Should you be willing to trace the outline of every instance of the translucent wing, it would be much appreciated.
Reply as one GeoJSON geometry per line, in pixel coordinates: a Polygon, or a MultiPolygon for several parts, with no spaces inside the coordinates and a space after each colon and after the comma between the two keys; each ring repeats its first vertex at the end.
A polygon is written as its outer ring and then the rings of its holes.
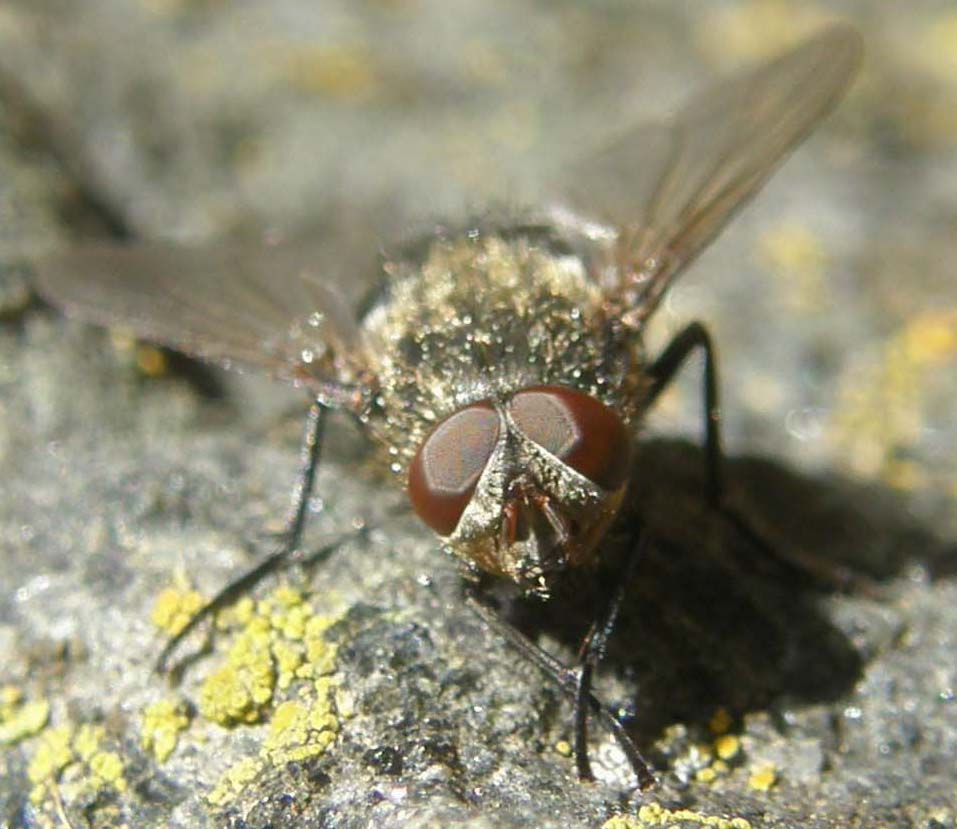
{"type": "Polygon", "coordinates": [[[193,248],[168,245],[96,245],[76,248],[36,263],[37,285],[41,293],[69,313],[99,324],[127,326],[142,337],[230,367],[244,366],[266,371],[286,381],[321,386],[342,380],[344,366],[360,367],[362,348],[350,301],[332,285],[356,286],[361,271],[371,278],[375,271],[375,247],[361,267],[354,255],[348,262],[357,270],[339,280],[331,279],[330,269],[343,264],[322,240],[252,245],[217,245],[193,248]]]}
{"type": "Polygon", "coordinates": [[[754,195],[780,162],[834,106],[846,90],[859,65],[862,48],[859,34],[845,25],[833,25],[777,59],[729,79],[693,98],[669,124],[641,126],[623,135],[605,149],[564,171],[564,195],[575,207],[621,227],[618,247],[619,263],[631,282],[620,287],[638,321],[652,312],[670,280],[692,260],[723,227],[738,208],[754,195]]]}

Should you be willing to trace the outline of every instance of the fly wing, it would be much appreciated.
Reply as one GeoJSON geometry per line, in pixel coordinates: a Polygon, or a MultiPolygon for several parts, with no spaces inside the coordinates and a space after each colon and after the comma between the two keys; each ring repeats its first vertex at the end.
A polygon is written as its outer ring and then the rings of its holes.
{"type": "Polygon", "coordinates": [[[840,99],[857,71],[862,51],[861,37],[850,27],[840,24],[827,28],[780,57],[727,80],[693,98],[668,124],[637,126],[600,152],[573,166],[568,175],[571,185],[564,190],[567,198],[576,207],[619,226],[619,259],[632,283],[620,286],[639,321],[652,312],[671,279],[694,259],[743,204],[756,193],[775,168],[840,99]]]}
{"type": "Polygon", "coordinates": [[[37,262],[36,269],[38,291],[70,314],[101,325],[130,327],[138,336],[229,367],[251,367],[291,382],[317,386],[341,381],[344,365],[357,366],[362,354],[360,337],[350,305],[331,284],[328,270],[336,264],[327,244],[306,240],[268,244],[221,244],[194,248],[155,244],[125,246],[105,244],[82,246],[37,262]]]}

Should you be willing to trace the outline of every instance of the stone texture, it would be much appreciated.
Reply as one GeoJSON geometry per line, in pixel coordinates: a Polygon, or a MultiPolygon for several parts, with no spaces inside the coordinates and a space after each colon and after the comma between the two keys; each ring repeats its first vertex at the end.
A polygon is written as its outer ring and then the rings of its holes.
{"type": "MultiPolygon", "coordinates": [[[[44,699],[50,715],[39,733],[0,748],[0,826],[55,826],[60,819],[50,787],[29,798],[58,733],[69,751],[58,786],[73,826],[263,827],[462,826],[597,827],[620,811],[642,824],[702,825],[705,816],[746,819],[753,827],[955,826],[953,759],[957,754],[955,541],[957,295],[953,270],[957,221],[957,24],[948,3],[910,3],[906,20],[889,4],[843,4],[868,41],[868,63],[849,101],[678,285],[657,320],[652,347],[693,316],[712,325],[722,358],[726,437],[735,497],[778,550],[842,565],[870,580],[847,594],[821,589],[764,556],[703,506],[698,381],[693,369],[650,419],[636,470],[634,502],[663,540],[644,566],[597,685],[656,765],[663,785],[643,799],[627,787],[607,734],[593,734],[602,783],[579,784],[561,743],[570,739],[570,707],[558,690],[488,632],[462,603],[457,573],[392,490],[363,465],[363,442],[348,423],[331,434],[308,538],[312,548],[360,523],[366,528],[309,571],[283,578],[306,591],[310,612],[338,619],[323,635],[335,653],[335,743],[290,763],[263,753],[276,731],[271,715],[282,701],[319,704],[304,679],[274,693],[258,722],[223,729],[196,709],[205,681],[224,665],[238,629],[220,631],[172,687],[150,670],[165,637],[149,620],[160,592],[184,579],[208,596],[269,546],[262,533],[280,525],[295,467],[301,403],[295,394],[261,380],[226,376],[170,355],[166,371],[128,339],[68,321],[24,297],[22,272],[35,252],[121,227],[146,239],[236,236],[264,226],[315,228],[358,205],[389,203],[421,216],[482,200],[485,185],[533,169],[647,113],[673,106],[702,79],[781,44],[822,15],[801,3],[523,4],[499,2],[220,2],[90,0],[82,4],[12,3],[0,8],[0,468],[0,715],[6,723],[44,699]],[[144,711],[166,698],[182,701],[191,717],[163,763],[141,741],[144,711]],[[740,749],[719,766],[711,723],[723,707],[740,749]],[[236,767],[256,770],[222,802],[208,799],[236,767]]],[[[587,589],[578,601],[550,607],[510,601],[511,616],[544,645],[568,660],[589,620],[587,589]]],[[[291,618],[272,611],[267,624],[287,637],[291,618]]],[[[376,245],[386,226],[357,230],[376,245]]]]}

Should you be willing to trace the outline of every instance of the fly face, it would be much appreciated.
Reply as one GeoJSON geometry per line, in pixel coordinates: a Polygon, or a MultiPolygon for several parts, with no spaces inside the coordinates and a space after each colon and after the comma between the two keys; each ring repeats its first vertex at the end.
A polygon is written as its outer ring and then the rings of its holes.
{"type": "Polygon", "coordinates": [[[491,573],[511,578],[526,592],[546,596],[554,578],[567,569],[587,561],[624,496],[630,453],[630,436],[618,414],[587,393],[560,386],[543,386],[521,389],[509,399],[474,403],[447,418],[423,441],[409,469],[408,492],[414,509],[446,542],[457,555],[491,573]]]}

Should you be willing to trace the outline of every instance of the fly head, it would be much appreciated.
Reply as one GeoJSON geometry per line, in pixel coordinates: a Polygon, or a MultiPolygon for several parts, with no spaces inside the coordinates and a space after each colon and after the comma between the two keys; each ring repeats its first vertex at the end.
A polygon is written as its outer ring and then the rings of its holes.
{"type": "Polygon", "coordinates": [[[409,468],[408,493],[416,514],[442,537],[449,548],[471,565],[516,582],[527,593],[547,596],[555,579],[566,569],[589,562],[598,542],[621,503],[628,479],[632,441],[624,422],[617,413],[588,393],[561,386],[535,386],[522,389],[503,400],[480,400],[452,414],[436,426],[420,446],[409,468]]]}

